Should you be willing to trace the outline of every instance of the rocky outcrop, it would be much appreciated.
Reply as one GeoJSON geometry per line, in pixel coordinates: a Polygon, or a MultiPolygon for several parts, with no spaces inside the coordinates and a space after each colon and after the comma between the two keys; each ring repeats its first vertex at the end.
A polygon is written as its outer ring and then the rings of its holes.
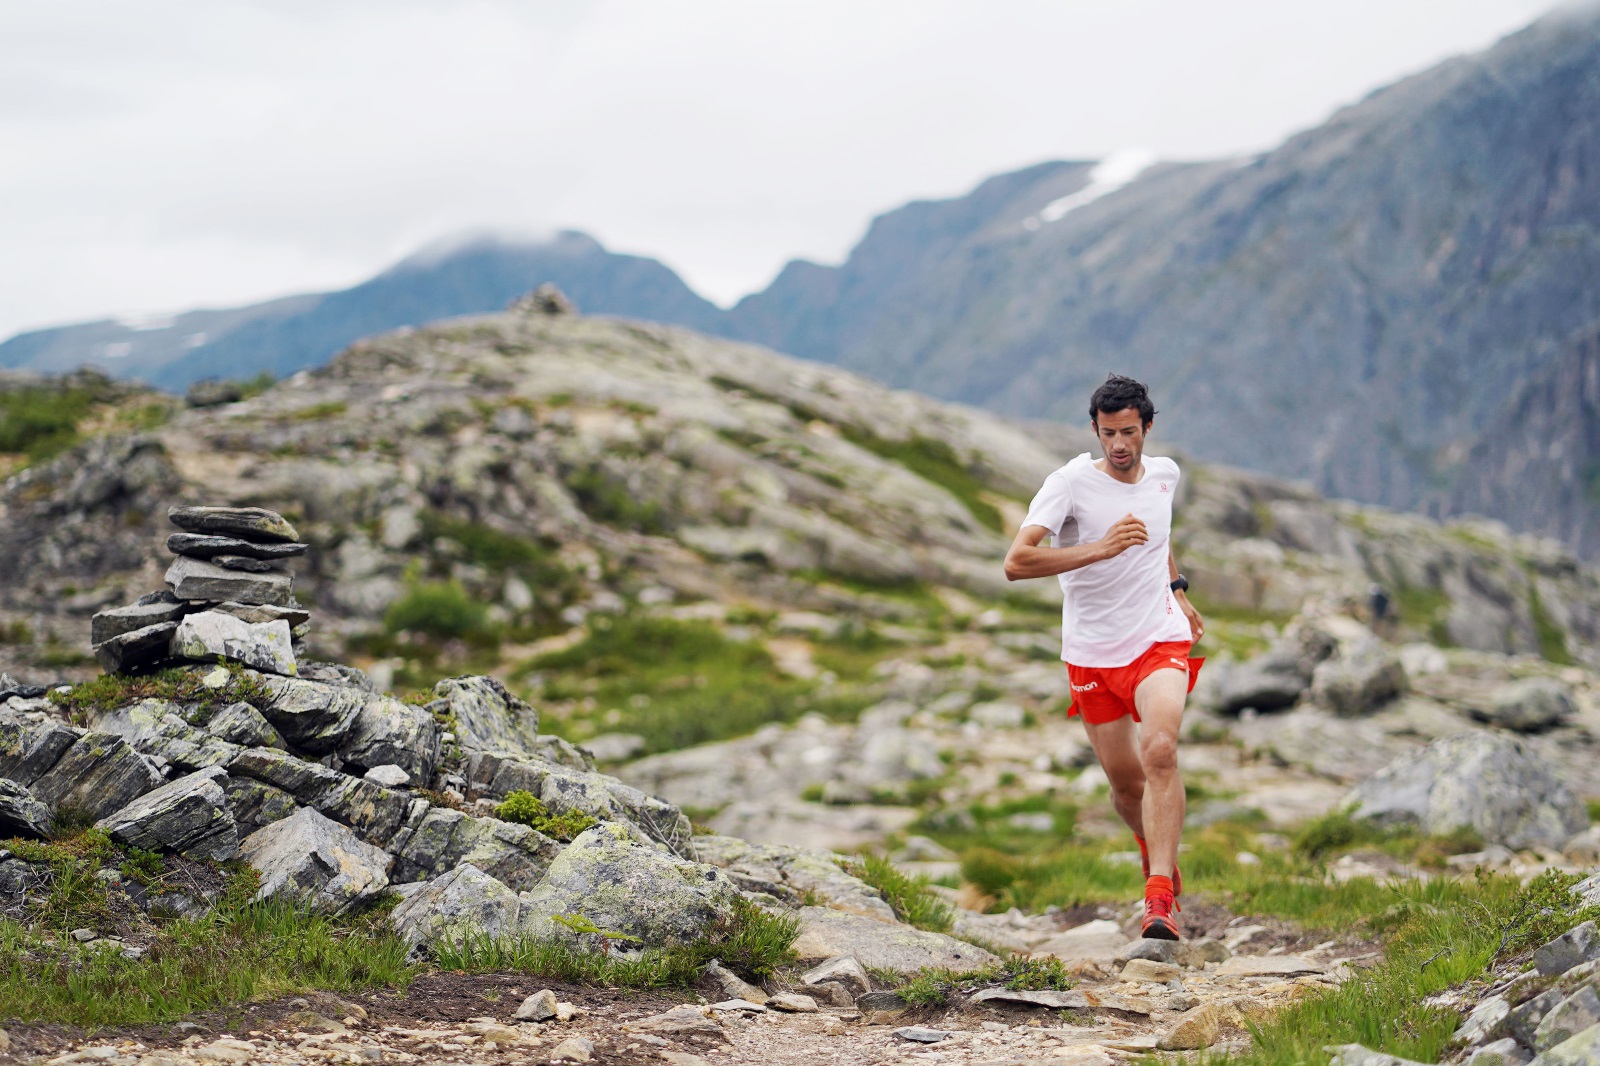
{"type": "Polygon", "coordinates": [[[219,766],[186,775],[155,789],[100,821],[97,827],[107,832],[113,840],[150,851],[177,853],[190,858],[220,862],[231,859],[240,851],[237,826],[231,813],[225,791],[226,773],[219,766]]]}
{"type": "Polygon", "coordinates": [[[45,839],[51,834],[51,812],[47,806],[32,795],[26,787],[14,781],[0,778],[0,836],[18,836],[45,839]]]}
{"type": "Polygon", "coordinates": [[[1356,787],[1346,800],[1354,817],[1371,819],[1384,824],[1413,826],[1428,834],[1442,835],[1458,829],[1473,829],[1487,842],[1514,848],[1541,846],[1556,848],[1589,823],[1586,812],[1565,784],[1519,740],[1499,733],[1465,733],[1436,740],[1417,755],[1401,758],[1356,787]]]}
{"type": "Polygon", "coordinates": [[[459,943],[473,937],[505,938],[516,935],[520,904],[517,894],[499,880],[486,874],[470,863],[462,863],[406,896],[390,916],[394,927],[410,944],[430,947],[441,942],[459,943]]]}

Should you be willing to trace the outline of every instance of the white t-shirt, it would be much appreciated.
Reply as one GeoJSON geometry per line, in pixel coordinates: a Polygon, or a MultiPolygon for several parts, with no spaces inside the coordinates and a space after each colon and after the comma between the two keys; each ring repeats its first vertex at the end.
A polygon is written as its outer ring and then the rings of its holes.
{"type": "Polygon", "coordinates": [[[1050,531],[1054,547],[1068,547],[1102,540],[1110,526],[1130,512],[1145,523],[1149,540],[1113,557],[1058,576],[1063,592],[1063,659],[1076,666],[1109,668],[1129,665],[1155,643],[1192,640],[1190,626],[1170,589],[1168,561],[1173,499],[1181,471],[1170,457],[1143,457],[1144,475],[1137,484],[1124,483],[1097,468],[1089,453],[1083,453],[1049,475],[1030,505],[1023,526],[1040,526],[1050,531]]]}

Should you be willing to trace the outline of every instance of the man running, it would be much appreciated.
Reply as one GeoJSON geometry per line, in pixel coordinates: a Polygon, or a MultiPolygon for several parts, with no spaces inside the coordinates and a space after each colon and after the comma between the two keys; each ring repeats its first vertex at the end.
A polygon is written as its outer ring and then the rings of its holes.
{"type": "Polygon", "coordinates": [[[1074,700],[1069,714],[1083,717],[1090,743],[1110,783],[1114,808],[1134,833],[1142,855],[1146,880],[1143,937],[1178,940],[1175,897],[1182,889],[1176,859],[1186,805],[1177,761],[1177,743],[1184,704],[1203,660],[1188,657],[1204,630],[1200,614],[1187,602],[1187,580],[1179,573],[1170,543],[1172,504],[1181,472],[1173,459],[1142,454],[1156,412],[1143,383],[1112,374],[1090,399],[1091,424],[1104,454],[1098,461],[1084,452],[1050,475],[1034,499],[1004,563],[1008,580],[1058,576],[1063,592],[1063,651],[1074,700]]]}

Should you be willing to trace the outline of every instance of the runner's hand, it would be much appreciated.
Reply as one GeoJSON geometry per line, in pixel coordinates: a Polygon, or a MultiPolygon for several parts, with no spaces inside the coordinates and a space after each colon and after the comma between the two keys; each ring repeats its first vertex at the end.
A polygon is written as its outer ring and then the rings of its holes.
{"type": "Polygon", "coordinates": [[[1178,602],[1191,627],[1193,641],[1198,642],[1204,634],[1204,625],[1202,617],[1189,601],[1186,595],[1179,593],[1177,597],[1178,602]]]}
{"type": "Polygon", "coordinates": [[[1130,513],[1121,518],[1110,527],[1102,540],[1108,553],[1108,558],[1117,556],[1132,546],[1147,543],[1148,533],[1145,523],[1130,513]]]}

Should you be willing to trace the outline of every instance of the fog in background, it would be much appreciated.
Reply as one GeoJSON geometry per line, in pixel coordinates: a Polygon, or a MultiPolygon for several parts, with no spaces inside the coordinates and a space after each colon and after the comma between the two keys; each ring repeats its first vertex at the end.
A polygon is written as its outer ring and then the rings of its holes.
{"type": "Polygon", "coordinates": [[[1452,54],[1483,48],[1551,7],[1551,0],[1357,0],[1312,6],[1271,0],[1079,0],[1050,2],[611,0],[589,3],[169,0],[0,0],[0,339],[21,328],[100,316],[231,304],[355,283],[422,246],[468,229],[534,233],[579,227],[616,249],[661,257],[707,297],[726,303],[763,286],[788,258],[841,259],[874,214],[913,198],[957,195],[985,176],[1048,158],[1093,158],[1136,147],[1170,159],[1255,153],[1376,88],[1452,54]]]}

